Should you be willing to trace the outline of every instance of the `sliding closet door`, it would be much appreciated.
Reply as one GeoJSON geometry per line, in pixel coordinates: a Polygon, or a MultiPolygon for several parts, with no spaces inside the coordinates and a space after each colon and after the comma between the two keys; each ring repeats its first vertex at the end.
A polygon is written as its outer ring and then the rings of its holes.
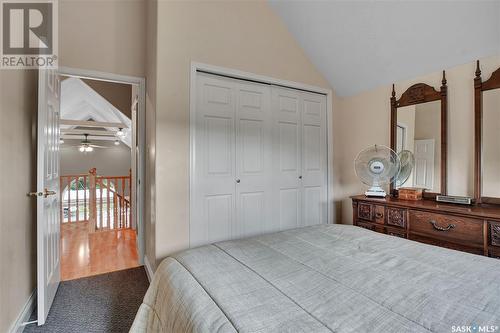
{"type": "Polygon", "coordinates": [[[296,90],[288,89],[273,86],[272,91],[273,127],[273,193],[275,230],[282,230],[297,227],[301,225],[302,216],[301,171],[301,113],[302,107],[301,92],[296,90]]]}
{"type": "Polygon", "coordinates": [[[234,125],[236,105],[236,99],[233,81],[202,74],[198,74],[196,92],[197,93],[195,122],[194,131],[194,172],[192,181],[193,187],[192,203],[190,230],[190,243],[191,247],[236,237],[236,231],[232,222],[236,219],[235,206],[235,136],[234,125]]]}
{"type": "Polygon", "coordinates": [[[243,82],[236,84],[236,101],[237,105],[236,118],[236,203],[237,220],[236,224],[238,236],[243,237],[266,233],[272,230],[272,159],[272,141],[271,137],[272,119],[270,104],[271,92],[270,86],[261,84],[243,82]]]}
{"type": "Polygon", "coordinates": [[[326,140],[327,136],[326,119],[326,97],[322,95],[303,92],[302,97],[302,180],[301,184],[302,190],[302,225],[311,225],[323,223],[327,223],[327,144],[326,140]]]}

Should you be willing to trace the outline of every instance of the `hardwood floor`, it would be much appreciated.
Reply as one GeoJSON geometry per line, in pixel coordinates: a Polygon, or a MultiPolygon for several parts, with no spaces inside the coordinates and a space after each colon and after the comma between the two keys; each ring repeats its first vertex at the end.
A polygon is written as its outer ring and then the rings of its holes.
{"type": "Polygon", "coordinates": [[[87,222],[79,222],[75,223],[67,223],[61,224],[61,280],[69,280],[111,272],[135,267],[139,267],[136,245],[136,235],[134,230],[130,229],[126,229],[105,231],[89,234],[87,222]]]}

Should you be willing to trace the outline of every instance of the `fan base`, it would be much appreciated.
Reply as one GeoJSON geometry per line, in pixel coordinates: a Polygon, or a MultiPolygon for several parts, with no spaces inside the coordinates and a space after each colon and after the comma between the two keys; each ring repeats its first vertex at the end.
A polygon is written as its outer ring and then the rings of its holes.
{"type": "Polygon", "coordinates": [[[385,191],[382,188],[378,187],[372,187],[365,192],[365,196],[370,197],[378,197],[385,198],[387,195],[385,191]]]}

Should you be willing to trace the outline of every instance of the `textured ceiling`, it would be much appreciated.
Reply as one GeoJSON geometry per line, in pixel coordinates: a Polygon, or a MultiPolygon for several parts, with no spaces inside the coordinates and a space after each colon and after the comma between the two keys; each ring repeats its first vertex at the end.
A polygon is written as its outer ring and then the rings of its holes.
{"type": "Polygon", "coordinates": [[[386,84],[414,77],[472,61],[478,58],[500,53],[500,0],[486,1],[295,1],[269,0],[271,7],[282,18],[289,30],[315,65],[322,73],[340,96],[349,96],[386,84]]]}

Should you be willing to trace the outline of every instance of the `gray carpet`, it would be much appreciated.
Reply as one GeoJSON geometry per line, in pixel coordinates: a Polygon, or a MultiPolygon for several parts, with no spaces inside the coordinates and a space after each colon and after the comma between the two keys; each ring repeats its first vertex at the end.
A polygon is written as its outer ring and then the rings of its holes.
{"type": "MultiPolygon", "coordinates": [[[[130,328],[147,289],[149,284],[144,267],[131,269],[74,280],[61,282],[45,325],[40,327],[35,324],[27,325],[24,332],[37,332],[64,333],[75,332],[90,333],[113,332],[128,332],[130,328]]],[[[36,308],[30,319],[36,321],[36,308]]]]}

